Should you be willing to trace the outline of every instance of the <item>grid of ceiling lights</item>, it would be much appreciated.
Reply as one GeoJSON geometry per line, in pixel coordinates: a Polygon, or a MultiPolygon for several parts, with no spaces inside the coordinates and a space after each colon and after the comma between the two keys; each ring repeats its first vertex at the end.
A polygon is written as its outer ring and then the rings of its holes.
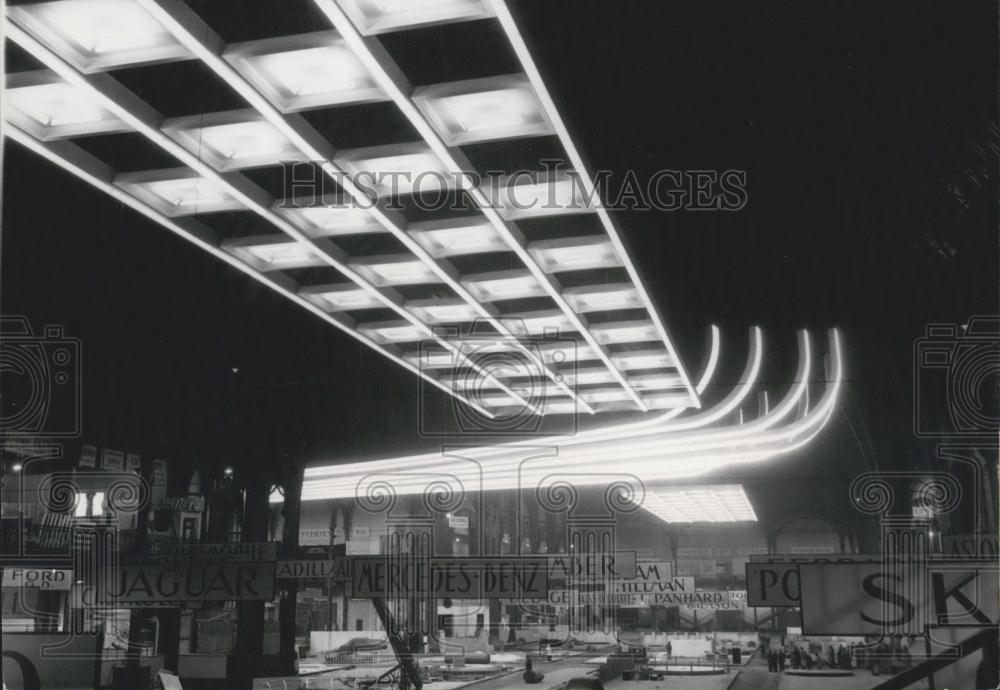
{"type": "MultiPolygon", "coordinates": [[[[7,36],[44,64],[45,70],[7,75],[5,133],[296,301],[385,355],[489,414],[525,403],[525,381],[513,376],[493,376],[478,365],[482,343],[464,336],[473,322],[489,324],[490,351],[512,353],[534,364],[550,384],[537,414],[696,408],[699,400],[606,211],[588,200],[590,179],[502,0],[313,0],[330,23],[314,32],[227,45],[185,5],[164,0],[55,0],[7,7],[7,36]],[[371,203],[369,192],[347,183],[337,202],[301,204],[298,199],[273,199],[240,171],[292,161],[323,160],[326,174],[353,173],[378,176],[402,173],[452,186],[469,185],[461,145],[556,136],[577,176],[563,174],[518,181],[498,179],[465,190],[476,204],[467,217],[409,223],[371,203]],[[405,80],[405,65],[398,66],[373,42],[380,33],[481,19],[498,22],[522,64],[523,72],[411,89],[405,80]],[[166,119],[115,80],[114,69],[197,58],[247,100],[246,109],[166,119]],[[395,103],[423,139],[405,144],[336,150],[296,112],[379,101],[395,103]],[[180,167],[119,174],[82,151],[71,138],[137,131],[182,163],[180,167]],[[516,224],[527,218],[592,213],[603,233],[527,242],[516,224]],[[274,234],[219,241],[198,214],[250,210],[274,225],[274,234]],[[336,243],[343,237],[392,234],[406,250],[380,256],[352,256],[336,243]],[[506,268],[462,274],[454,266],[457,258],[504,252],[506,268]],[[344,278],[337,283],[301,285],[283,271],[332,266],[344,278]],[[408,288],[429,285],[434,297],[414,297],[408,288]],[[608,268],[628,277],[608,283],[608,268]],[[373,320],[364,317],[374,309],[386,316],[373,320]]],[[[413,185],[374,185],[378,200],[415,193],[413,185]]]]}
{"type": "Polygon", "coordinates": [[[640,504],[642,508],[668,523],[721,522],[757,521],[756,515],[742,485],[705,485],[697,486],[647,491],[640,504]]]}

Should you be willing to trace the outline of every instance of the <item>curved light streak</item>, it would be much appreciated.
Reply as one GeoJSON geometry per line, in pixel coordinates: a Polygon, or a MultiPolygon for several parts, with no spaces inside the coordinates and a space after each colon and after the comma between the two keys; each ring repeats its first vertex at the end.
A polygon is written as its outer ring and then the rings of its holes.
{"type": "MultiPolygon", "coordinates": [[[[424,483],[415,477],[408,477],[408,472],[432,469],[462,477],[468,491],[484,491],[528,487],[554,470],[572,468],[579,476],[579,485],[599,484],[600,471],[607,472],[610,463],[627,464],[629,471],[652,483],[697,476],[730,464],[758,462],[802,448],[826,426],[836,404],[843,379],[843,356],[839,334],[834,330],[829,335],[832,370],[824,394],[811,411],[806,403],[812,355],[807,334],[800,333],[800,361],[794,385],[782,401],[761,417],[746,423],[705,430],[683,438],[661,428],[653,428],[647,439],[639,443],[605,447],[599,429],[589,435],[587,441],[569,448],[536,446],[507,446],[505,456],[478,457],[476,448],[461,451],[459,468],[455,457],[444,457],[440,454],[383,460],[376,463],[396,470],[393,487],[399,494],[419,493],[424,483]],[[797,407],[798,411],[792,421],[782,426],[775,426],[797,407]],[[469,460],[479,464],[475,471],[469,471],[469,460]],[[595,452],[595,435],[602,447],[595,452]]],[[[354,464],[314,469],[326,475],[307,480],[303,488],[303,500],[354,496],[358,475],[372,471],[373,462],[354,464]]],[[[734,401],[742,401],[749,390],[735,389],[719,407],[732,412],[734,401]]],[[[747,378],[755,381],[759,366],[759,352],[752,352],[748,362],[747,378]]],[[[714,416],[711,411],[694,416],[714,416]]],[[[621,431],[621,424],[611,431],[621,431]]]]}

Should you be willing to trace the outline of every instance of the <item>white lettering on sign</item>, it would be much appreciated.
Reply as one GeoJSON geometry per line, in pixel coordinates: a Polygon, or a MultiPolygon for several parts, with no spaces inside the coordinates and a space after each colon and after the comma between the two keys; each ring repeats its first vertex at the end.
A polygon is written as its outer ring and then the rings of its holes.
{"type": "Polygon", "coordinates": [[[156,510],[170,510],[184,512],[203,512],[205,507],[205,498],[198,496],[185,496],[183,497],[167,497],[158,499],[154,506],[156,510]]]}
{"type": "Polygon", "coordinates": [[[664,606],[678,606],[691,609],[726,610],[744,609],[746,602],[746,593],[729,591],[699,591],[690,592],[666,593],[658,596],[655,602],[649,602],[664,606]]]}
{"type": "Polygon", "coordinates": [[[73,584],[72,570],[56,569],[8,568],[3,568],[2,587],[27,587],[48,590],[69,590],[73,584]]]}
{"type": "Polygon", "coordinates": [[[327,579],[333,579],[347,581],[351,581],[351,562],[347,559],[336,559],[332,560],[304,560],[278,561],[275,571],[275,577],[281,579],[308,579],[312,578],[327,579]]]}
{"type": "Polygon", "coordinates": [[[175,559],[182,562],[236,562],[275,561],[277,553],[276,543],[256,543],[185,544],[157,544],[150,559],[162,562],[166,558],[175,559]]]}

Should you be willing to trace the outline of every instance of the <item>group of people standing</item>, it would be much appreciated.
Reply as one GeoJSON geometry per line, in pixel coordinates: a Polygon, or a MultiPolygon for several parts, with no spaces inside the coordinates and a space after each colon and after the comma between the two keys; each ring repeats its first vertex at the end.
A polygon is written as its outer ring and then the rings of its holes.
{"type": "Polygon", "coordinates": [[[768,672],[782,672],[785,668],[786,656],[784,648],[769,648],[767,651],[768,672]]]}

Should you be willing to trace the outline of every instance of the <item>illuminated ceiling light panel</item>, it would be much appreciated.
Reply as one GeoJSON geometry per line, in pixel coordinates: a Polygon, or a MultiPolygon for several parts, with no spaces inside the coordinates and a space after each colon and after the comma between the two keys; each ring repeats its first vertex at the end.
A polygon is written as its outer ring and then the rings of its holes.
{"type": "Polygon", "coordinates": [[[538,100],[533,88],[525,75],[513,74],[416,88],[412,96],[413,101],[449,147],[487,141],[555,134],[554,130],[538,100]]]}
{"type": "Polygon", "coordinates": [[[224,211],[245,210],[243,204],[233,197],[219,185],[213,181],[204,178],[188,168],[169,169],[120,174],[114,180],[115,185],[169,217],[224,211]]]}
{"type": "Polygon", "coordinates": [[[619,284],[583,286],[564,289],[562,294],[575,312],[580,313],[588,313],[600,311],[615,311],[644,308],[637,290],[630,282],[619,284]]]}
{"type": "Polygon", "coordinates": [[[672,367],[674,366],[674,359],[664,350],[642,350],[612,354],[612,360],[616,368],[623,371],[643,370],[672,367]]]}
{"type": "Polygon", "coordinates": [[[665,393],[656,393],[654,394],[643,394],[642,398],[644,403],[651,409],[663,409],[686,408],[690,406],[690,397],[685,393],[677,393],[673,394],[665,393]]]}
{"type": "Polygon", "coordinates": [[[570,386],[613,384],[618,383],[615,377],[606,367],[581,367],[577,369],[569,368],[560,372],[565,383],[570,386]]]}
{"type": "Polygon", "coordinates": [[[654,342],[659,341],[659,336],[654,325],[648,321],[622,321],[600,324],[592,327],[591,331],[599,343],[603,345],[639,342],[654,342]]]}
{"type": "Polygon", "coordinates": [[[350,265],[376,287],[440,283],[441,279],[436,275],[430,267],[410,254],[402,254],[388,256],[366,257],[352,260],[350,265]]]}
{"type": "Polygon", "coordinates": [[[523,405],[510,396],[502,393],[493,394],[477,395],[475,401],[488,408],[523,407],[523,405]]]}
{"type": "Polygon", "coordinates": [[[294,240],[287,235],[280,234],[261,237],[251,237],[228,240],[222,243],[222,248],[259,271],[283,270],[326,265],[324,261],[307,245],[294,240]]]}
{"type": "Polygon", "coordinates": [[[387,100],[387,97],[337,32],[323,31],[231,45],[223,56],[280,110],[287,113],[302,110],[351,103],[360,103],[387,100]]]}
{"type": "Polygon", "coordinates": [[[533,242],[528,245],[528,250],[542,269],[548,273],[579,270],[613,268],[623,264],[608,236],[595,236],[553,239],[533,242]]]}
{"type": "Polygon", "coordinates": [[[651,374],[634,375],[626,377],[628,382],[634,389],[642,391],[674,389],[685,387],[683,381],[679,374],[671,373],[653,373],[651,374]]]}
{"type": "Polygon", "coordinates": [[[555,309],[536,312],[527,312],[517,316],[500,318],[502,322],[508,327],[511,332],[517,335],[549,335],[556,336],[571,333],[575,334],[577,330],[573,325],[568,316],[560,310],[555,309]]]}
{"type": "Polygon", "coordinates": [[[592,212],[596,209],[595,200],[588,200],[579,179],[563,172],[552,174],[543,173],[523,174],[497,178],[486,184],[482,190],[490,199],[502,216],[508,220],[592,212]]]}
{"type": "Polygon", "coordinates": [[[10,19],[83,72],[88,73],[130,65],[188,59],[192,56],[167,29],[133,0],[60,0],[8,7],[7,12],[10,19]]]}
{"type": "Polygon", "coordinates": [[[434,258],[443,258],[452,256],[507,251],[511,248],[498,233],[491,223],[480,218],[456,218],[443,221],[423,221],[410,224],[407,229],[409,235],[434,258]]]}
{"type": "Polygon", "coordinates": [[[543,407],[546,414],[574,414],[580,409],[578,403],[571,398],[565,397],[555,398],[549,397],[544,402],[543,407]]]}
{"type": "Polygon", "coordinates": [[[458,180],[427,146],[422,142],[371,147],[338,152],[335,162],[344,170],[355,176],[360,186],[374,190],[378,197],[391,197],[417,193],[438,192],[455,186],[458,180]]]}
{"type": "Polygon", "coordinates": [[[329,312],[338,312],[379,308],[385,306],[380,299],[354,284],[334,284],[330,285],[307,286],[300,289],[299,294],[306,299],[329,312]]]}
{"type": "Polygon", "coordinates": [[[12,123],[41,141],[48,141],[63,138],[130,130],[128,126],[75,85],[60,80],[58,76],[46,70],[41,70],[7,75],[4,97],[7,107],[6,117],[12,123]]]}
{"type": "Polygon", "coordinates": [[[545,296],[549,293],[527,269],[491,272],[469,275],[461,282],[480,302],[487,302],[545,296]]]}
{"type": "Polygon", "coordinates": [[[358,331],[379,343],[390,343],[417,342],[427,337],[424,330],[415,325],[403,320],[396,321],[374,322],[359,326],[358,331]]]}
{"type": "Polygon", "coordinates": [[[559,339],[560,342],[538,345],[547,364],[554,365],[558,367],[573,366],[573,362],[588,361],[599,359],[599,354],[587,344],[579,342],[567,342],[567,339],[559,339]]]}
{"type": "Polygon", "coordinates": [[[456,360],[455,355],[451,352],[442,348],[437,348],[425,347],[420,351],[416,351],[404,353],[403,359],[422,370],[427,369],[448,369],[453,368],[456,364],[456,360]]]}
{"type": "Polygon", "coordinates": [[[339,0],[340,5],[362,33],[370,35],[413,27],[481,19],[494,16],[486,0],[339,0]]]}
{"type": "Polygon", "coordinates": [[[307,161],[306,156],[272,124],[264,119],[252,109],[226,112],[182,117],[168,120],[161,126],[162,131],[204,161],[220,172],[275,165],[285,162],[307,161]]]}
{"type": "Polygon", "coordinates": [[[343,203],[318,199],[291,199],[275,203],[272,209],[286,217],[304,232],[312,237],[339,236],[388,232],[385,226],[378,222],[367,209],[348,203],[343,203]]]}
{"type": "Polygon", "coordinates": [[[457,299],[437,299],[415,300],[408,301],[405,305],[407,309],[425,323],[437,324],[471,322],[480,317],[480,313],[474,307],[463,300],[457,299]]]}
{"type": "Polygon", "coordinates": [[[639,505],[646,510],[667,523],[685,522],[724,522],[757,521],[757,517],[742,486],[738,485],[710,485],[706,486],[656,490],[647,490],[639,505]]]}
{"type": "Polygon", "coordinates": [[[632,401],[632,398],[626,390],[620,387],[592,390],[583,390],[577,391],[579,396],[586,402],[591,404],[632,401]]]}

